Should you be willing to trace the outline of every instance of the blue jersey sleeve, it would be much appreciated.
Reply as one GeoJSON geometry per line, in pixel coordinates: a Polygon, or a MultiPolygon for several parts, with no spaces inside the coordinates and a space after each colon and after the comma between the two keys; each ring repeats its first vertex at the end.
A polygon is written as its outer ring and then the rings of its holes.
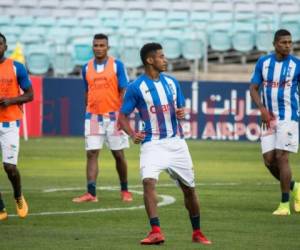
{"type": "Polygon", "coordinates": [[[126,90],[125,95],[123,100],[123,104],[122,104],[120,112],[126,115],[128,115],[133,112],[136,107],[138,103],[138,95],[136,90],[135,89],[133,84],[130,84],[126,90]]]}
{"type": "Polygon", "coordinates": [[[86,72],[87,64],[86,64],[82,66],[82,76],[84,84],[85,90],[87,93],[88,89],[88,84],[86,78],[86,72]]]}
{"type": "Polygon", "coordinates": [[[185,106],[185,99],[181,89],[180,85],[178,81],[176,81],[177,95],[177,108],[181,108],[185,106]]]}
{"type": "Polygon", "coordinates": [[[31,82],[28,75],[27,71],[24,65],[21,63],[14,61],[14,65],[16,69],[16,74],[18,83],[21,89],[25,90],[29,88],[31,86],[31,82]]]}
{"type": "Polygon", "coordinates": [[[121,61],[117,60],[115,60],[115,62],[117,66],[117,74],[119,89],[122,89],[127,88],[129,80],[128,77],[126,69],[124,65],[121,61]]]}
{"type": "Polygon", "coordinates": [[[262,58],[260,58],[257,62],[255,68],[254,72],[253,72],[251,80],[251,84],[261,85],[262,81],[263,83],[262,70],[262,58]]]}

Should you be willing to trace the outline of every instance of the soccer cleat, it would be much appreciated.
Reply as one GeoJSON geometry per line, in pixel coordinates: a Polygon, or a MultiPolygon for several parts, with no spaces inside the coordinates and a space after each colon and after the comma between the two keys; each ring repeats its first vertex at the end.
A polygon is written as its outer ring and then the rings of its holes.
{"type": "Polygon", "coordinates": [[[8,215],[5,208],[4,209],[0,211],[0,221],[3,221],[7,219],[8,217],[8,215]]]}
{"type": "Polygon", "coordinates": [[[123,202],[131,202],[133,200],[132,193],[127,191],[121,191],[121,198],[123,202]]]}
{"type": "Polygon", "coordinates": [[[204,234],[199,230],[198,230],[194,232],[193,231],[192,240],[193,242],[197,243],[201,243],[207,245],[212,244],[212,242],[206,238],[204,234]]]}
{"type": "Polygon", "coordinates": [[[28,214],[28,206],[26,201],[23,195],[15,199],[16,204],[16,208],[18,216],[21,218],[25,218],[28,214]]]}
{"type": "Polygon", "coordinates": [[[87,192],[87,193],[84,194],[78,197],[73,198],[72,201],[76,203],[91,202],[98,202],[98,200],[96,196],[94,196],[87,192]]]}
{"type": "Polygon", "coordinates": [[[295,186],[293,192],[292,190],[292,195],[294,199],[294,208],[295,212],[300,212],[300,185],[299,183],[295,183],[295,186]]]}
{"type": "Polygon", "coordinates": [[[164,243],[165,239],[163,234],[160,232],[150,232],[146,238],[140,241],[141,244],[144,245],[152,245],[156,244],[156,245],[164,243]]]}
{"type": "Polygon", "coordinates": [[[273,215],[278,215],[283,216],[290,215],[290,213],[289,202],[286,202],[282,203],[282,201],[279,205],[279,206],[273,213],[273,215]]]}

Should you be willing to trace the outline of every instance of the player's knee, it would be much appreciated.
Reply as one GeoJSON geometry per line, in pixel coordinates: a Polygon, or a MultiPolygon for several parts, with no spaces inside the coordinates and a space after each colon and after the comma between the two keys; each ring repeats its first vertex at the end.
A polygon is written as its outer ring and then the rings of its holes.
{"type": "Polygon", "coordinates": [[[98,150],[88,150],[86,154],[87,154],[87,158],[90,159],[97,158],[98,156],[98,150]]]}
{"type": "Polygon", "coordinates": [[[284,162],[288,162],[288,153],[280,151],[278,151],[277,153],[276,151],[275,157],[277,162],[282,162],[280,163],[284,162]]]}
{"type": "Polygon", "coordinates": [[[113,155],[116,161],[123,161],[124,160],[124,156],[123,151],[119,150],[115,151],[111,151],[113,152],[113,155]]]}
{"type": "Polygon", "coordinates": [[[8,176],[13,177],[17,175],[18,173],[18,171],[16,165],[11,164],[7,163],[4,163],[4,168],[8,176]]]}

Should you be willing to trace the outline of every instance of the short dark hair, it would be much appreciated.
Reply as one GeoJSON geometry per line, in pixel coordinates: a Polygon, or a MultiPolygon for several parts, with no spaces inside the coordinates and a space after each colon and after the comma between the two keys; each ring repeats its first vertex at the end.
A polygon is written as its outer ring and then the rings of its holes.
{"type": "Polygon", "coordinates": [[[5,44],[6,44],[6,37],[1,33],[0,32],[0,37],[3,39],[5,44]]]}
{"type": "Polygon", "coordinates": [[[276,31],[274,35],[274,42],[278,41],[280,37],[285,36],[291,36],[291,34],[288,30],[284,29],[280,29],[276,31]]]}
{"type": "Polygon", "coordinates": [[[161,50],[162,48],[161,44],[157,43],[148,43],[146,44],[141,48],[140,52],[140,56],[143,63],[145,65],[147,64],[146,60],[150,53],[155,52],[158,50],[161,50]]]}
{"type": "Polygon", "coordinates": [[[94,35],[94,39],[104,39],[108,41],[108,36],[102,33],[99,33],[94,35]]]}

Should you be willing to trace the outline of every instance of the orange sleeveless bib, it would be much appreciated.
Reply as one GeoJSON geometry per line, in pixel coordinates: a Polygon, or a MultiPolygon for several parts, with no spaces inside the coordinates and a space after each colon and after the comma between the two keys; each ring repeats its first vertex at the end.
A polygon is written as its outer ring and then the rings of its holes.
{"type": "MultiPolygon", "coordinates": [[[[9,59],[5,59],[5,61],[4,62],[0,64],[0,100],[4,98],[9,98],[16,97],[20,95],[20,90],[16,74],[14,70],[13,60],[9,59]]],[[[21,106],[19,105],[12,105],[5,108],[0,106],[0,122],[6,122],[18,120],[22,118],[22,113],[21,106]]]]}
{"type": "Polygon", "coordinates": [[[94,59],[90,60],[88,64],[88,67],[86,75],[86,79],[88,84],[87,107],[87,112],[94,114],[104,114],[110,112],[115,112],[119,110],[121,105],[121,98],[118,87],[118,81],[116,73],[114,71],[114,59],[111,57],[109,57],[103,71],[99,73],[97,73],[94,67],[94,59]]]}

